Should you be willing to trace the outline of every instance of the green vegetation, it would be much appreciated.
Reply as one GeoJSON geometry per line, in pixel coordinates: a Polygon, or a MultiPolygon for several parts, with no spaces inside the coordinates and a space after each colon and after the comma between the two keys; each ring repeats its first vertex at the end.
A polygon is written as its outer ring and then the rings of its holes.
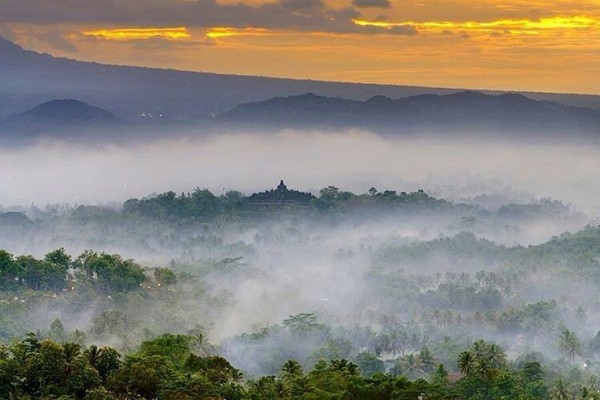
{"type": "Polygon", "coordinates": [[[515,399],[520,400],[549,399],[600,399],[596,375],[581,373],[567,383],[560,373],[536,361],[507,362],[506,355],[498,345],[480,340],[475,342],[458,356],[456,362],[458,372],[451,374],[426,347],[417,354],[408,355],[388,373],[384,372],[383,364],[374,354],[362,353],[352,362],[345,359],[318,360],[310,370],[305,371],[299,363],[293,360],[286,361],[276,374],[244,380],[243,374],[222,357],[215,355],[199,355],[195,350],[196,340],[192,337],[180,335],[164,335],[152,340],[143,342],[140,347],[125,355],[110,347],[84,346],[68,341],[60,343],[28,333],[27,337],[0,348],[0,397],[8,399],[73,399],[102,400],[139,398],[146,399],[393,399],[401,400],[424,399],[515,399]]]}
{"type": "Polygon", "coordinates": [[[0,243],[8,250],[0,250],[0,399],[440,399],[598,399],[600,364],[600,298],[596,293],[600,278],[600,227],[585,226],[584,219],[559,203],[549,200],[491,208],[436,199],[423,192],[403,193],[373,189],[358,195],[327,186],[316,197],[282,187],[253,197],[233,191],[218,197],[205,190],[179,195],[172,193],[126,202],[122,209],[58,206],[28,211],[29,219],[0,225],[0,243]],[[543,240],[512,241],[544,229],[543,240]],[[558,229],[573,220],[581,227],[572,234],[558,229]]]}
{"type": "Polygon", "coordinates": [[[387,190],[381,193],[373,188],[367,194],[359,195],[330,186],[321,190],[319,198],[306,193],[290,190],[284,187],[247,196],[237,191],[230,191],[218,197],[206,189],[197,189],[192,193],[183,193],[179,195],[171,191],[146,199],[130,199],[125,202],[123,212],[150,218],[169,221],[184,220],[212,221],[220,219],[236,219],[253,218],[271,215],[278,212],[293,213],[306,216],[316,213],[331,212],[354,212],[358,211],[369,212],[385,210],[395,210],[414,211],[420,208],[442,211],[457,207],[446,201],[433,198],[421,190],[413,193],[402,192],[398,194],[394,191],[387,190]]]}

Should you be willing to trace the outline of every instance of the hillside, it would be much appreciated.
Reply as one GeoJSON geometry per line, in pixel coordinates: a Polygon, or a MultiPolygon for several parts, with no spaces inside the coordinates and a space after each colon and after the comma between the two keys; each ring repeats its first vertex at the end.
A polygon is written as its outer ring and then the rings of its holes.
{"type": "MultiPolygon", "coordinates": [[[[378,95],[395,98],[424,94],[445,94],[457,92],[451,89],[327,82],[228,75],[96,64],[55,57],[26,50],[0,37],[0,118],[23,112],[49,100],[73,98],[98,106],[126,120],[155,124],[164,121],[192,121],[228,111],[240,104],[311,92],[321,96],[334,97],[363,101],[378,95]]],[[[600,96],[592,96],[557,94],[528,94],[530,98],[558,101],[569,105],[584,106],[600,109],[600,96]]]]}
{"type": "Polygon", "coordinates": [[[349,128],[361,128],[390,133],[430,132],[465,132],[525,133],[530,132],[557,133],[580,133],[595,134],[600,131],[600,112],[589,108],[580,108],[547,101],[537,101],[519,94],[488,95],[480,92],[467,91],[444,95],[419,95],[396,99],[380,96],[363,101],[327,97],[310,94],[275,99],[241,105],[219,117],[226,125],[248,127],[344,129],[349,128]]]}
{"type": "Polygon", "coordinates": [[[94,138],[97,132],[101,131],[103,135],[113,135],[128,124],[110,112],[77,100],[67,99],[65,100],[53,100],[39,105],[28,111],[0,120],[0,139],[6,143],[25,143],[32,140],[47,137],[70,140],[81,140],[87,137],[94,138]]]}

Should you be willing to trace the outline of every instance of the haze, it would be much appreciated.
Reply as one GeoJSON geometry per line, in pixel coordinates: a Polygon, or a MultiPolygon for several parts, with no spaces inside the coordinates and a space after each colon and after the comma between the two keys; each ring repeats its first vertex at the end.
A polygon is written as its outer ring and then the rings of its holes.
{"type": "Polygon", "coordinates": [[[30,148],[0,151],[0,203],[6,206],[55,203],[88,204],[118,203],[133,197],[143,197],[168,190],[187,191],[197,187],[209,189],[218,195],[231,188],[250,193],[272,187],[280,179],[286,179],[294,188],[316,192],[321,188],[333,184],[345,190],[364,192],[370,187],[403,191],[422,189],[437,196],[458,199],[484,194],[509,195],[520,192],[520,200],[549,197],[570,203],[580,210],[594,215],[599,210],[596,199],[600,192],[597,172],[600,167],[600,148],[593,142],[568,143],[559,141],[506,141],[499,138],[477,140],[472,138],[385,138],[366,132],[319,133],[286,131],[272,134],[226,134],[194,139],[184,138],[126,146],[106,145],[99,147],[44,142],[30,148]]]}

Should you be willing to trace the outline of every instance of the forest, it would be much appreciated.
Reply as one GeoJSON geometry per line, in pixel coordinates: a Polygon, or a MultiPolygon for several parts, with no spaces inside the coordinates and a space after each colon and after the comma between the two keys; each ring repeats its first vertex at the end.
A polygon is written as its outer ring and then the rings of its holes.
{"type": "Polygon", "coordinates": [[[502,198],[480,197],[456,201],[439,199],[422,191],[400,192],[372,188],[362,195],[327,186],[317,196],[288,189],[282,181],[279,188],[249,196],[233,190],[219,196],[201,189],[179,195],[172,192],[129,200],[118,206],[47,206],[4,210],[0,234],[0,388],[0,398],[15,399],[583,399],[600,398],[600,298],[596,289],[600,281],[600,228],[588,217],[557,200],[506,201],[502,198]]]}

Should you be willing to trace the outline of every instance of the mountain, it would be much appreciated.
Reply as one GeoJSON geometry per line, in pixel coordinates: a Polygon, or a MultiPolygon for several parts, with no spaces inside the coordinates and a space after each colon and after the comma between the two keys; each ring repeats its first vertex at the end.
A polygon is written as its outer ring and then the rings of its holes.
{"type": "MultiPolygon", "coordinates": [[[[10,42],[0,38],[0,118],[25,111],[41,103],[58,98],[75,98],[102,108],[126,120],[159,126],[162,122],[185,121],[189,123],[223,113],[241,104],[311,92],[321,96],[364,101],[376,95],[397,98],[423,94],[448,94],[458,92],[454,89],[328,82],[228,75],[121,66],[105,65],[55,57],[26,50],[10,42]]],[[[571,105],[592,107],[600,110],[600,96],[532,93],[528,97],[538,100],[552,100],[571,105]]]]}
{"type": "Polygon", "coordinates": [[[39,105],[31,110],[8,119],[9,121],[18,122],[32,122],[53,123],[63,125],[76,124],[74,125],[105,124],[120,124],[121,122],[114,114],[99,108],[90,105],[81,101],[70,99],[64,100],[53,100],[39,105]]]}
{"type": "Polygon", "coordinates": [[[9,143],[24,143],[42,138],[49,138],[80,141],[85,140],[95,140],[100,133],[104,137],[108,136],[112,139],[125,127],[129,124],[107,111],[77,100],[68,99],[66,100],[54,100],[43,103],[28,111],[0,120],[0,142],[9,143]]]}
{"type": "Polygon", "coordinates": [[[466,133],[522,133],[566,134],[581,133],[593,135],[600,135],[600,111],[589,108],[568,106],[555,102],[534,100],[523,95],[514,93],[497,95],[491,95],[473,91],[464,91],[446,95],[426,94],[394,99],[383,96],[376,96],[364,101],[326,97],[313,94],[275,98],[265,101],[243,104],[218,117],[225,126],[251,128],[303,128],[336,129],[360,128],[389,133],[461,132],[466,133]]]}

